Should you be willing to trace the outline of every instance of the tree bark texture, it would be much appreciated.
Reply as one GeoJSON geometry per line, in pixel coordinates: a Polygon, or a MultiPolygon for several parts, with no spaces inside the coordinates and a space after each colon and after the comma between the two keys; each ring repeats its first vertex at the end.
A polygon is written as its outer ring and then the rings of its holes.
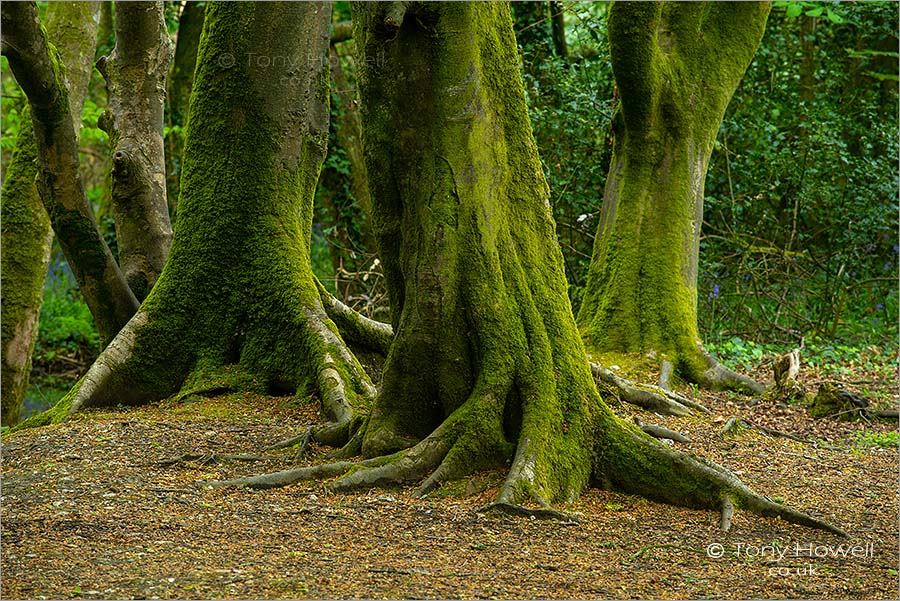
{"type": "Polygon", "coordinates": [[[760,389],[748,380],[726,372],[703,351],[697,327],[697,286],[699,239],[703,218],[704,182],[710,155],[727,104],[750,63],[764,31],[770,4],[757,2],[617,2],[610,9],[609,34],[613,67],[621,101],[614,123],[615,140],[585,297],[577,318],[588,348],[596,351],[653,353],[671,361],[684,378],[713,387],[733,386],[760,389]]]}
{"type": "Polygon", "coordinates": [[[167,267],[138,312],[77,385],[46,418],[51,420],[84,407],[108,404],[146,402],[206,386],[256,390],[314,392],[322,399],[324,417],[346,429],[358,405],[375,393],[367,376],[347,349],[324,310],[309,262],[313,193],[326,150],[328,126],[328,50],[329,4],[289,3],[220,3],[207,6],[186,142],[178,226],[167,267]]]}
{"type": "Polygon", "coordinates": [[[111,203],[115,219],[119,264],[129,286],[139,300],[144,299],[158,278],[167,258],[172,236],[166,193],[166,170],[163,135],[166,79],[173,52],[172,44],[167,32],[162,2],[119,2],[115,4],[116,46],[110,55],[99,60],[97,64],[106,81],[109,107],[100,119],[100,125],[109,135],[113,147],[111,203]]]}
{"type": "Polygon", "coordinates": [[[184,133],[189,116],[189,106],[193,85],[193,80],[205,14],[205,3],[189,0],[184,3],[179,22],[178,34],[168,84],[168,123],[170,130],[166,137],[167,191],[167,199],[173,219],[176,214],[180,179],[184,133]]]}
{"type": "MultiPolygon", "coordinates": [[[[568,300],[561,250],[556,242],[548,191],[530,128],[509,9],[503,2],[354,4],[365,151],[374,207],[374,222],[391,297],[394,338],[384,368],[383,383],[358,443],[365,459],[352,470],[338,463],[334,470],[345,475],[330,486],[336,491],[397,481],[421,481],[417,495],[491,465],[510,465],[495,506],[516,513],[538,514],[515,504],[526,500],[542,504],[571,500],[590,484],[621,489],[676,504],[722,508],[733,505],[819,527],[829,527],[798,512],[772,504],[751,491],[726,469],[672,451],[634,426],[615,417],[598,394],[568,300]]],[[[320,477],[303,468],[276,477],[320,477]]]]}
{"type": "Polygon", "coordinates": [[[17,80],[28,98],[36,144],[39,168],[38,189],[56,235],[92,314],[104,344],[110,340],[137,310],[138,303],[128,286],[101,234],[93,215],[79,172],[77,139],[73,125],[73,115],[58,53],[49,43],[45,31],[41,28],[34,2],[13,2],[4,4],[2,11],[3,27],[3,51],[17,80]]]}
{"type": "MultiPolygon", "coordinates": [[[[2,195],[2,249],[0,319],[2,326],[2,424],[7,425],[16,423],[28,386],[34,346],[37,338],[44,283],[49,265],[53,235],[49,219],[41,201],[35,181],[38,175],[37,150],[29,110],[26,105],[16,141],[16,148],[4,179],[2,195]]],[[[66,67],[70,108],[76,132],[80,127],[80,117],[92,66],[98,21],[99,2],[57,2],[48,6],[46,28],[56,45],[62,62],[66,67]]]]}

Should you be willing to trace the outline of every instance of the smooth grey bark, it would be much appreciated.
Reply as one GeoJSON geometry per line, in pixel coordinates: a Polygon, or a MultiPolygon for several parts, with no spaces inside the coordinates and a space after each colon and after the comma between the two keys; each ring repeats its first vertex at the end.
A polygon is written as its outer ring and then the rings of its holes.
{"type": "Polygon", "coordinates": [[[157,280],[167,259],[172,233],[167,203],[165,158],[163,134],[167,73],[173,54],[173,46],[166,29],[163,2],[120,2],[116,6],[116,46],[110,55],[99,60],[97,65],[107,82],[109,108],[102,116],[99,124],[109,135],[114,148],[111,198],[116,227],[120,267],[130,288],[138,299],[144,299],[157,280]]]}
{"type": "Polygon", "coordinates": [[[102,236],[95,219],[79,173],[78,147],[69,97],[61,67],[40,23],[34,2],[10,2],[2,4],[2,52],[7,56],[12,72],[28,98],[35,135],[39,168],[38,189],[63,251],[95,320],[103,344],[111,340],[137,310],[139,303],[131,291],[102,236]]]}

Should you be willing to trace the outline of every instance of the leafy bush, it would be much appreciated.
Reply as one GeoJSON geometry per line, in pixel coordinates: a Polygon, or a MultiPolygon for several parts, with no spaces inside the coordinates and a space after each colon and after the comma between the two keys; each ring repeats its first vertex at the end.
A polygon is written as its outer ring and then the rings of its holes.
{"type": "Polygon", "coordinates": [[[68,266],[60,254],[56,254],[49,270],[40,317],[36,354],[48,362],[58,354],[70,354],[80,350],[91,356],[96,355],[100,349],[99,337],[90,312],[83,300],[68,266]]]}
{"type": "Polygon", "coordinates": [[[723,341],[733,336],[795,344],[801,336],[815,336],[856,346],[896,339],[898,307],[897,170],[898,140],[897,99],[896,4],[883,2],[855,3],[851,6],[805,2],[776,4],[760,49],[729,107],[709,169],[699,288],[701,328],[708,340],[723,341]]]}

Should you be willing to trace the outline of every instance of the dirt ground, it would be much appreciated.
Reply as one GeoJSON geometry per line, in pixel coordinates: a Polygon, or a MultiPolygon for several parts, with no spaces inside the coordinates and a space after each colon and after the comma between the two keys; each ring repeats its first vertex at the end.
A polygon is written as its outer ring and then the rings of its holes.
{"type": "MultiPolygon", "coordinates": [[[[846,539],[737,511],[731,533],[720,533],[717,513],[677,508],[618,493],[590,489],[574,504],[559,508],[582,519],[580,525],[479,513],[496,492],[502,473],[482,473],[423,499],[412,499],[409,487],[370,491],[352,495],[330,495],[319,482],[276,490],[207,489],[202,482],[297,466],[286,451],[261,461],[234,454],[262,455],[266,446],[295,434],[316,418],[313,406],[291,406],[290,399],[231,395],[135,409],[90,413],[61,425],[4,436],[2,447],[2,598],[134,598],[368,598],[803,598],[898,599],[898,449],[859,445],[854,430],[895,431],[897,424],[853,424],[809,419],[800,407],[740,406],[738,397],[700,392],[696,398],[713,410],[710,417],[661,418],[624,405],[615,410],[686,433],[693,442],[678,447],[728,466],[756,490],[840,526],[851,535],[846,539]],[[815,442],[803,443],[746,429],[734,435],[719,436],[723,423],[732,415],[815,442]]],[[[896,382],[880,383],[890,389],[886,397],[896,394],[896,382]]],[[[322,449],[304,463],[321,460],[322,449]]]]}

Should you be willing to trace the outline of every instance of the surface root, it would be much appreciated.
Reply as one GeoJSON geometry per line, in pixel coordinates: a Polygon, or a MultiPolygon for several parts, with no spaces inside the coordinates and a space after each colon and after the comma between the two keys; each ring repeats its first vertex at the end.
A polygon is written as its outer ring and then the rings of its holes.
{"type": "Polygon", "coordinates": [[[684,416],[689,414],[691,409],[705,413],[710,413],[709,409],[701,404],[658,386],[637,384],[619,376],[597,363],[591,362],[591,370],[594,377],[598,382],[603,382],[617,390],[621,399],[626,402],[663,415],[684,416]]]}
{"type": "Polygon", "coordinates": [[[501,501],[497,501],[488,504],[479,509],[478,513],[500,512],[509,515],[546,520],[554,520],[562,522],[565,525],[583,524],[583,520],[575,516],[558,511],[546,508],[528,508],[517,504],[501,501]]]}

